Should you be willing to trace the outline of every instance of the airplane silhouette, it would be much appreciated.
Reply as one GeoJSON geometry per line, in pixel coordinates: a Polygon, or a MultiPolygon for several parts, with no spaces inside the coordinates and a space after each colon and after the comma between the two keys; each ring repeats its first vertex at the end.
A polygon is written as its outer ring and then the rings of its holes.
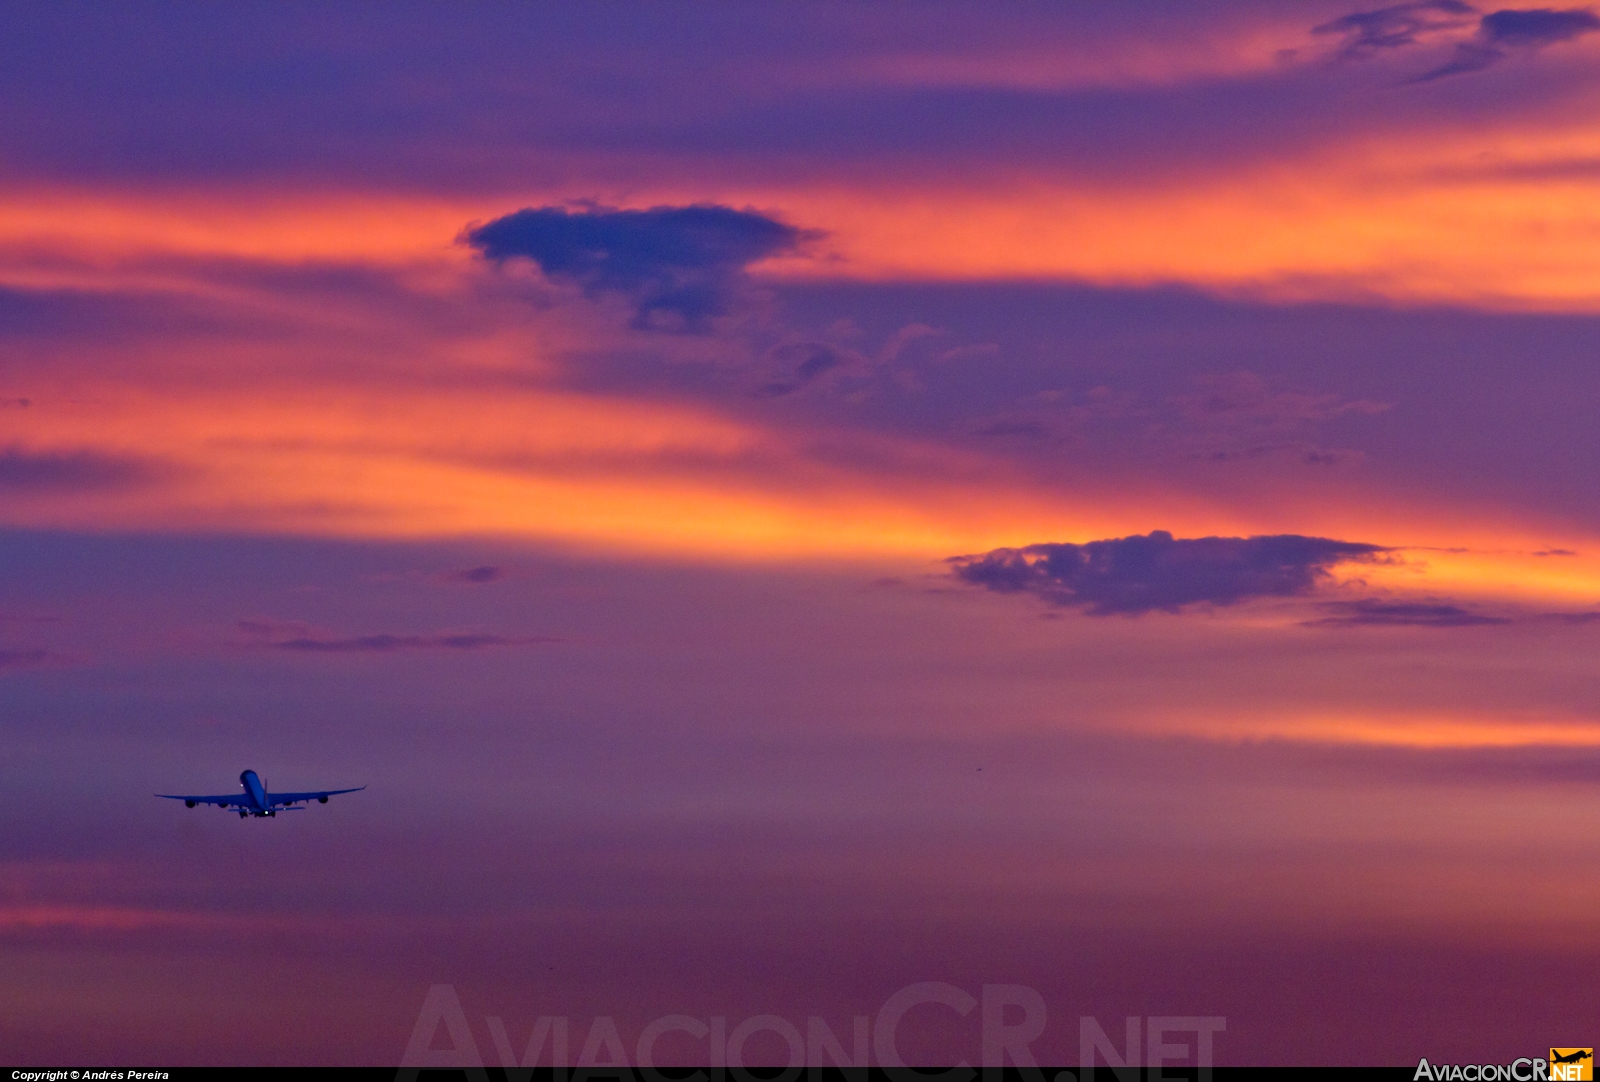
{"type": "Polygon", "coordinates": [[[312,800],[327,804],[329,796],[358,791],[366,786],[350,789],[293,793],[268,793],[255,771],[246,769],[239,777],[244,793],[236,795],[185,796],[164,794],[154,794],[162,798],[183,800],[188,808],[202,803],[213,804],[226,809],[237,808],[240,817],[275,817],[279,810],[303,810],[294,806],[312,800]]]}
{"type": "Polygon", "coordinates": [[[1578,1049],[1564,1056],[1553,1056],[1551,1063],[1575,1063],[1592,1057],[1592,1049],[1578,1049]]]}

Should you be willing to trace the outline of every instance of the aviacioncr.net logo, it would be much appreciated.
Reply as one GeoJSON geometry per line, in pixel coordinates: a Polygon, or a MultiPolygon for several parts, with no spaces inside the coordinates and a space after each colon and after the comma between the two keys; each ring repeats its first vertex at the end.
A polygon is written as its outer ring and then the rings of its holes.
{"type": "Polygon", "coordinates": [[[1587,1047],[1550,1047],[1548,1058],[1523,1057],[1508,1064],[1445,1064],[1431,1065],[1425,1058],[1420,1061],[1413,1077],[1413,1082],[1424,1080],[1431,1082],[1593,1082],[1593,1046],[1587,1047]]]}

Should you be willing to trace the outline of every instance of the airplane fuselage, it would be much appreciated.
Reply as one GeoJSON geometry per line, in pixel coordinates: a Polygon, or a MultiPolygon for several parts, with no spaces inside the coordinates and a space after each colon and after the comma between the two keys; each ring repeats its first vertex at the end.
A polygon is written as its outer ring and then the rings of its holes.
{"type": "Polygon", "coordinates": [[[255,771],[247,769],[240,774],[240,781],[248,801],[248,807],[240,812],[241,817],[248,815],[275,817],[276,811],[268,807],[266,791],[259,777],[255,771]]]}

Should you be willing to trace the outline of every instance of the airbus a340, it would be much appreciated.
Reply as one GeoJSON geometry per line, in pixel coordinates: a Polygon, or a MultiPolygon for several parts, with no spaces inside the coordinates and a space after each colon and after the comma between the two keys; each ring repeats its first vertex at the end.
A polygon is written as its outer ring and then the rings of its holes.
{"type": "Polygon", "coordinates": [[[340,790],[288,793],[268,793],[255,771],[247,769],[240,774],[240,780],[243,790],[241,794],[190,796],[155,794],[159,797],[182,800],[191,808],[199,804],[212,804],[227,809],[236,809],[240,817],[275,817],[280,810],[304,810],[295,806],[314,800],[326,804],[330,796],[359,791],[366,786],[340,790]]]}

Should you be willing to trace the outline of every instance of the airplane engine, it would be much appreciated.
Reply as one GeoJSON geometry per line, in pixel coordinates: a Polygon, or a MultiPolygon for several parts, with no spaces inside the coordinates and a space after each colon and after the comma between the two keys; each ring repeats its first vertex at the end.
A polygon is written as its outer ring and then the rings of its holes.
{"type": "Polygon", "coordinates": [[[191,808],[196,807],[197,802],[193,800],[185,800],[186,807],[191,808]]]}
{"type": "Polygon", "coordinates": [[[328,796],[323,796],[318,798],[318,802],[322,804],[328,803],[328,796]]]}

